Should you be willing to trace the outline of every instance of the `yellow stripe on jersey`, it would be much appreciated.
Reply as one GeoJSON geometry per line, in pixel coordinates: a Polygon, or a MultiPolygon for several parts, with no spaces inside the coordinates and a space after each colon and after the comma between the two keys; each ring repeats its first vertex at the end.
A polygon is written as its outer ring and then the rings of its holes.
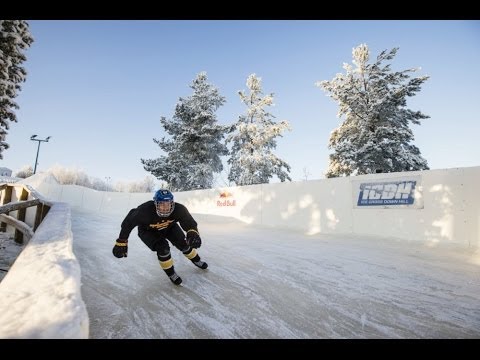
{"type": "Polygon", "coordinates": [[[170,259],[166,261],[159,261],[161,268],[164,270],[171,268],[173,265],[173,259],[170,259]]]}
{"type": "Polygon", "coordinates": [[[165,229],[166,228],[172,223],[175,221],[173,220],[167,220],[153,224],[149,224],[149,227],[154,229],[161,230],[165,229]]]}
{"type": "Polygon", "coordinates": [[[197,254],[197,252],[195,248],[191,248],[193,249],[187,254],[183,254],[188,258],[186,259],[191,259],[195,257],[197,254]]]}

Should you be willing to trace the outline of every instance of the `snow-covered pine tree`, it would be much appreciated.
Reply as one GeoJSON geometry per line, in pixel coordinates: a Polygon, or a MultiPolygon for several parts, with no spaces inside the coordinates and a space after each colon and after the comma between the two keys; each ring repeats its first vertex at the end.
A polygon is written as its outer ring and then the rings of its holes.
{"type": "Polygon", "coordinates": [[[374,63],[369,64],[369,50],[366,44],[362,44],[352,50],[354,66],[344,63],[345,74],[337,74],[333,80],[316,82],[316,85],[324,89],[339,105],[338,117],[346,116],[344,122],[330,134],[329,149],[333,149],[334,153],[330,154],[330,163],[325,177],[333,177],[382,172],[397,172],[429,169],[427,162],[421,155],[419,149],[410,143],[415,137],[409,127],[409,123],[420,124],[420,120],[430,118],[419,111],[412,111],[406,107],[406,98],[415,95],[429,76],[423,76],[410,79],[410,73],[419,69],[409,69],[397,72],[392,71],[389,64],[383,65],[385,61],[392,60],[397,53],[398,48],[381,51],[374,63]]]}
{"type": "Polygon", "coordinates": [[[222,143],[228,127],[217,124],[216,112],[225,102],[225,98],[219,94],[218,89],[208,82],[206,72],[200,72],[190,86],[193,90],[193,95],[186,98],[179,98],[172,121],[162,117],[160,121],[166,132],[170,135],[172,139],[153,139],[167,155],[154,159],[141,159],[144,169],[148,171],[158,179],[166,181],[173,191],[185,191],[195,189],[204,189],[211,188],[214,180],[214,173],[222,172],[223,168],[220,156],[228,154],[228,148],[222,143]]]}
{"type": "Polygon", "coordinates": [[[27,72],[21,65],[26,59],[24,52],[32,43],[33,39],[29,31],[28,23],[23,20],[0,20],[0,159],[3,159],[2,152],[10,147],[6,140],[7,130],[9,130],[9,121],[14,122],[18,122],[14,110],[19,108],[18,104],[13,100],[21,89],[20,83],[25,82],[27,72]]]}
{"type": "Polygon", "coordinates": [[[239,186],[265,183],[269,183],[269,179],[275,175],[283,182],[287,180],[291,181],[289,175],[290,167],[287,163],[276,156],[272,151],[276,146],[275,138],[291,127],[287,121],[276,123],[271,119],[275,117],[266,111],[264,107],[273,105],[273,93],[263,96],[261,80],[255,73],[248,76],[246,84],[250,91],[249,95],[239,90],[240,100],[248,107],[246,115],[240,115],[238,120],[233,126],[230,134],[227,138],[227,144],[232,142],[231,155],[227,162],[231,165],[228,179],[239,186]]]}

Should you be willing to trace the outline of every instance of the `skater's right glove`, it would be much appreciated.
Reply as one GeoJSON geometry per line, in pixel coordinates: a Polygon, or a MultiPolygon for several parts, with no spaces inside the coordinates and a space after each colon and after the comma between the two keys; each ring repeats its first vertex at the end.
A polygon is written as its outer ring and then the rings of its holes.
{"type": "Polygon", "coordinates": [[[112,251],[114,256],[118,258],[127,257],[128,249],[128,240],[121,239],[117,239],[112,251]]]}
{"type": "Polygon", "coordinates": [[[191,229],[187,231],[186,236],[186,240],[187,244],[193,248],[199,248],[201,245],[201,239],[198,232],[195,230],[193,229],[191,229]]]}

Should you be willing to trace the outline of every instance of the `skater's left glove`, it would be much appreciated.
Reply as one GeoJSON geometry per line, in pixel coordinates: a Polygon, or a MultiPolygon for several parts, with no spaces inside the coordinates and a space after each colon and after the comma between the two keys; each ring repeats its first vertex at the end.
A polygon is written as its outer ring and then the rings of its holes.
{"type": "Polygon", "coordinates": [[[120,258],[127,257],[128,249],[128,240],[121,239],[117,239],[112,251],[114,256],[118,258],[120,258]]]}
{"type": "Polygon", "coordinates": [[[186,236],[186,240],[187,244],[193,248],[199,248],[201,245],[201,239],[198,232],[195,230],[193,229],[191,229],[187,231],[186,236]]]}

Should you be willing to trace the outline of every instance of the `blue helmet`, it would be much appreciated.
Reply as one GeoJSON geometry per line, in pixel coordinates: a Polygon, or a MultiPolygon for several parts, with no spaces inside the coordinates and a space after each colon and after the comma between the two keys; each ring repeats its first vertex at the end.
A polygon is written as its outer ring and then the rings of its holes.
{"type": "Polygon", "coordinates": [[[174,202],[174,197],[172,193],[168,190],[164,189],[159,189],[161,190],[156,191],[153,198],[155,204],[157,215],[161,217],[167,217],[173,212],[175,203],[174,202]]]}

